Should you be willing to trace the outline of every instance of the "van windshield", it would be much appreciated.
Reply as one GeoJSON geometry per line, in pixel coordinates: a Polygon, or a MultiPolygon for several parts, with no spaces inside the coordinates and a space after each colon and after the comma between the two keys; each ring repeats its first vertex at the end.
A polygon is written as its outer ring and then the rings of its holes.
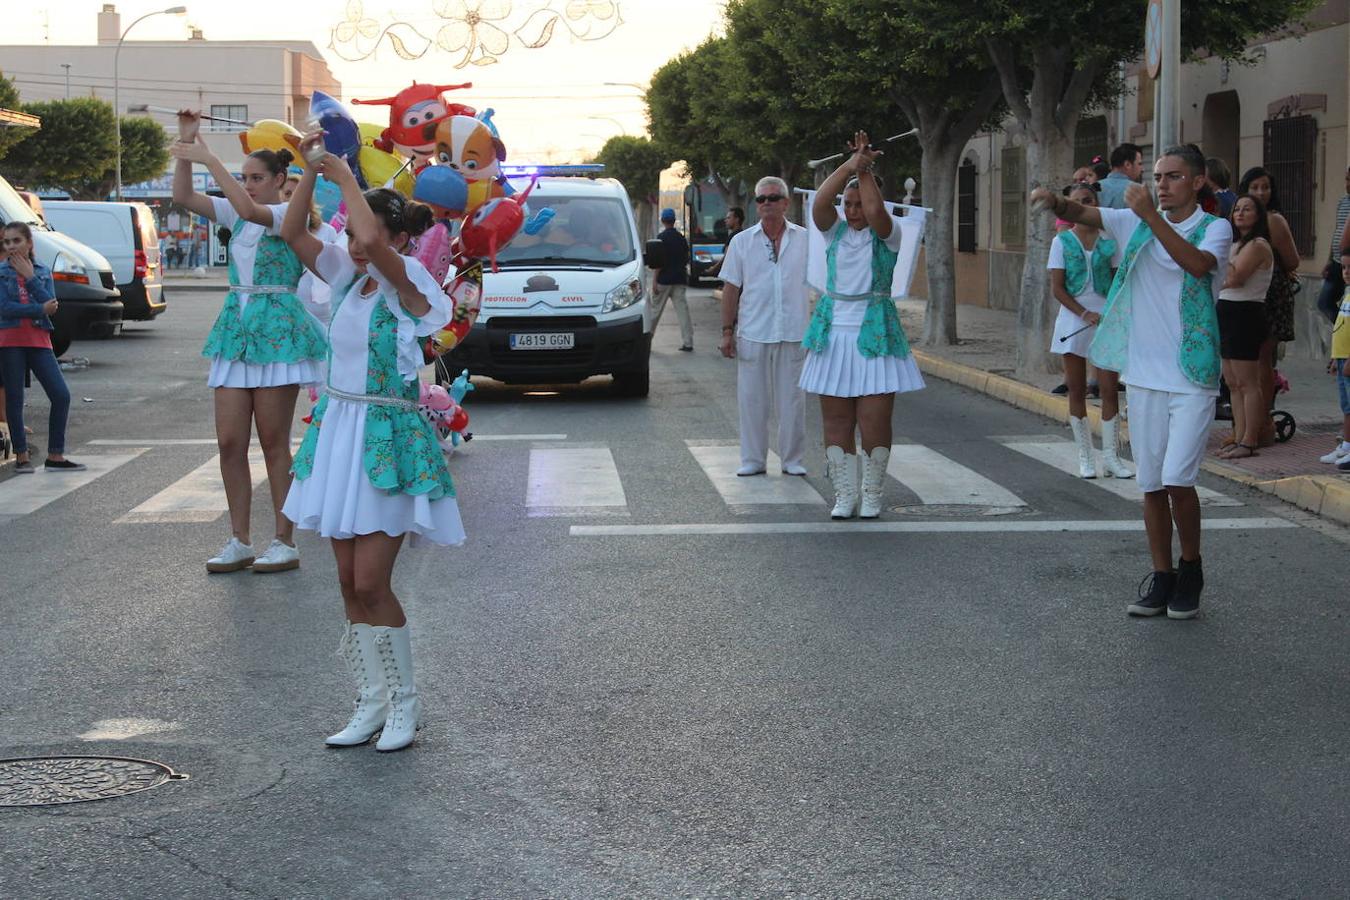
{"type": "MultiPolygon", "coordinates": [[[[552,265],[584,265],[611,268],[631,261],[635,256],[629,215],[621,200],[614,198],[592,197],[555,197],[548,198],[547,206],[555,211],[555,216],[537,235],[519,233],[504,250],[498,253],[499,267],[525,268],[552,265]]],[[[543,205],[533,199],[529,204],[535,212],[543,205]]]]}
{"type": "Polygon", "coordinates": [[[0,178],[0,220],[6,224],[16,222],[27,223],[34,226],[43,227],[33,209],[24,201],[5,179],[0,178]]]}

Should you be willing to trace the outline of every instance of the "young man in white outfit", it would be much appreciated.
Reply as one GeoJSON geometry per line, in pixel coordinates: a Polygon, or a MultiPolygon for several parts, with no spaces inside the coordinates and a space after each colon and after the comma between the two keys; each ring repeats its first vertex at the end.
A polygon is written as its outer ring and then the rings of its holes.
{"type": "Polygon", "coordinates": [[[1120,371],[1128,392],[1130,434],[1138,481],[1144,492],[1144,517],[1153,564],[1152,584],[1127,610],[1132,615],[1189,619],[1198,614],[1203,578],[1200,553],[1201,513],[1195,486],[1214,412],[1219,365],[1217,323],[1213,309],[1225,275],[1233,231],[1226,220],[1207,215],[1197,203],[1205,174],[1204,156],[1193,145],[1169,148],[1153,167],[1158,207],[1142,184],[1125,189],[1126,209],[1095,208],[1078,204],[1038,187],[1030,200],[1068,221],[1098,227],[1126,251],[1091,349],[1093,363],[1120,371]],[[1174,521],[1182,550],[1178,569],[1173,570],[1172,534],[1174,521]]]}
{"type": "Polygon", "coordinates": [[[803,459],[805,444],[805,399],[798,383],[806,353],[801,344],[809,320],[806,290],[807,230],[785,219],[791,195],[784,180],[768,176],[757,183],[755,201],[760,213],[759,223],[733,236],[727,247],[720,274],[723,281],[721,352],[724,357],[736,359],[741,453],[740,477],[763,474],[767,468],[768,431],[771,409],[778,417],[778,449],[784,475],[806,475],[803,459]]]}

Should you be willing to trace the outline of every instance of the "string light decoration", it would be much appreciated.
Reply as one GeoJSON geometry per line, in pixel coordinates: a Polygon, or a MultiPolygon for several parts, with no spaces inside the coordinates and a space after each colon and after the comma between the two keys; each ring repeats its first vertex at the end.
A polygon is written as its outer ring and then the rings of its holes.
{"type": "Polygon", "coordinates": [[[494,65],[510,48],[512,37],[525,49],[540,49],[552,40],[559,25],[577,41],[595,41],[611,35],[623,22],[618,0],[548,0],[532,3],[529,11],[518,15],[511,0],[432,0],[429,10],[440,21],[422,29],[403,19],[383,23],[367,14],[362,0],[348,0],[344,19],[331,28],[329,48],[345,61],[356,62],[371,58],[385,44],[401,59],[418,60],[434,49],[458,57],[452,68],[494,65]]]}

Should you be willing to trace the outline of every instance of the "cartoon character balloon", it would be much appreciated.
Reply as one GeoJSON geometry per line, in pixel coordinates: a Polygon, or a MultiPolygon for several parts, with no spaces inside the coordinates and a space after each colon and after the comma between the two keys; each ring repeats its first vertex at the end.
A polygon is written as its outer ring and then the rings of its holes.
{"type": "Polygon", "coordinates": [[[465,212],[471,213],[490,199],[511,193],[501,176],[500,163],[506,159],[506,147],[488,123],[475,117],[455,115],[445,119],[434,126],[427,126],[426,131],[434,140],[436,162],[458,172],[467,181],[468,197],[465,212]]]}
{"type": "Polygon", "coordinates": [[[250,154],[263,149],[275,151],[285,149],[295,154],[297,164],[303,167],[307,164],[298,152],[297,148],[302,137],[298,130],[286,123],[276,119],[264,119],[256,122],[245,131],[239,133],[238,137],[245,154],[250,154]]]}
{"type": "Polygon", "coordinates": [[[392,97],[373,100],[354,99],[352,103],[367,105],[386,105],[390,107],[389,127],[382,132],[378,149],[388,152],[397,151],[413,159],[415,172],[428,164],[435,149],[435,141],[426,134],[425,128],[453,115],[474,116],[475,110],[471,107],[447,101],[443,95],[445,91],[472,88],[472,83],[449,85],[414,84],[392,97]]]}
{"type": "MultiPolygon", "coordinates": [[[[464,219],[458,236],[463,256],[489,260],[494,273],[498,272],[497,253],[507,245],[525,225],[526,217],[525,202],[537,183],[537,176],[523,192],[509,197],[498,197],[488,201],[464,219]]],[[[551,218],[553,210],[541,210],[540,216],[546,214],[551,218]]]]}
{"type": "Polygon", "coordinates": [[[362,142],[358,124],[345,106],[332,97],[321,91],[316,91],[311,95],[309,117],[311,124],[324,132],[323,144],[327,151],[346,160],[350,164],[355,163],[358,151],[362,142]]]}

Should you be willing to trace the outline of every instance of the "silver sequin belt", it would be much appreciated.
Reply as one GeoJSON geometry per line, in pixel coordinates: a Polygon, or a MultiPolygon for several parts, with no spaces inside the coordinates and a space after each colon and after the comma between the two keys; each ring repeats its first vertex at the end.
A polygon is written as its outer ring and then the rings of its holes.
{"type": "Polygon", "coordinates": [[[325,387],[325,393],[330,396],[342,400],[351,402],[393,407],[411,411],[417,411],[417,404],[409,400],[384,396],[352,393],[336,389],[330,385],[325,387]]]}

